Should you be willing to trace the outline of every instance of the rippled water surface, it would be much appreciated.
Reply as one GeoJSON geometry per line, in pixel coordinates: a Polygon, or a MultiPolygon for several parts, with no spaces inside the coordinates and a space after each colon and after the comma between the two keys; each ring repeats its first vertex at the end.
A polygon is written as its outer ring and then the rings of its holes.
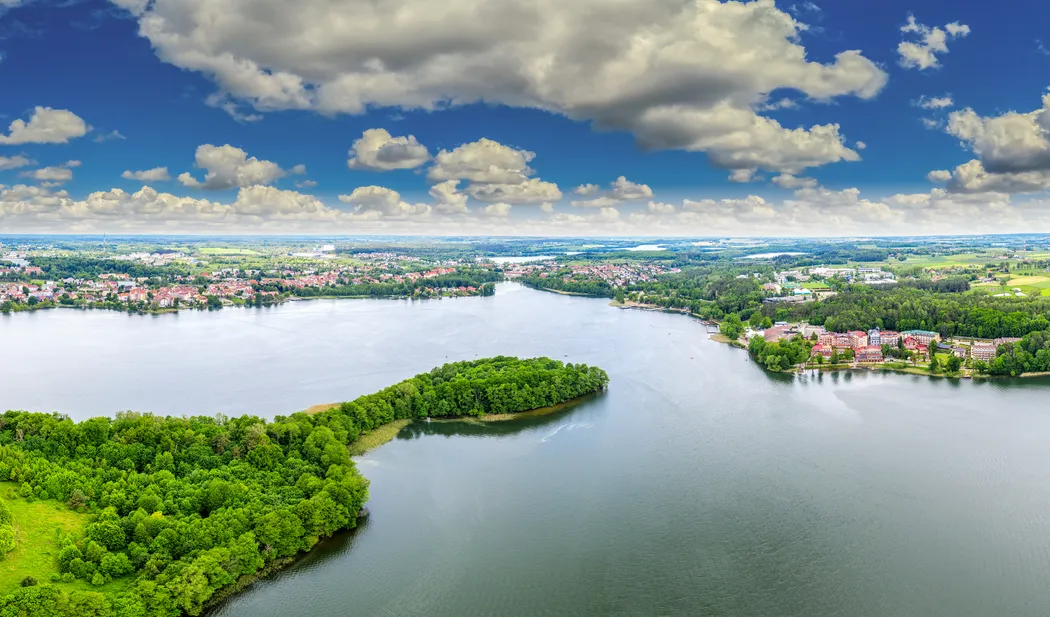
{"type": "Polygon", "coordinates": [[[501,354],[551,357],[603,366],[613,378],[610,391],[557,414],[486,425],[463,422],[417,423],[357,463],[371,481],[370,520],[357,531],[331,539],[301,562],[213,610],[214,616],[481,615],[1032,616],[1050,614],[1050,386],[1044,381],[974,383],[891,375],[769,376],[747,361],[745,353],[708,341],[704,325],[679,315],[615,310],[600,300],[546,294],[507,284],[494,297],[433,301],[316,301],[265,309],[143,317],[67,310],[0,318],[0,407],[66,412],[78,419],[128,408],[166,413],[277,414],[364,394],[446,361],[501,354]]]}

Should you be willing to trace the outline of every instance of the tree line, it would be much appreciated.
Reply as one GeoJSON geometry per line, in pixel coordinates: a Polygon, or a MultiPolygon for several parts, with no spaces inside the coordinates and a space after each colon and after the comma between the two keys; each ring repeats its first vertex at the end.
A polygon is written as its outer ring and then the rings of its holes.
{"type": "Polygon", "coordinates": [[[17,483],[19,496],[31,500],[57,500],[91,516],[83,532],[60,536],[56,559],[60,572],[50,582],[83,580],[98,587],[118,578],[132,579],[119,592],[66,590],[46,582],[18,589],[0,600],[0,615],[138,617],[198,615],[218,591],[268,566],[278,565],[315,545],[319,539],[356,526],[358,515],[368,496],[368,482],[357,470],[346,447],[362,435],[396,419],[512,413],[560,403],[608,387],[608,375],[599,368],[544,359],[495,358],[448,364],[320,413],[279,416],[270,422],[248,414],[234,419],[223,416],[164,417],[130,412],[75,423],[63,415],[8,411],[0,417],[0,479],[17,483]]]}

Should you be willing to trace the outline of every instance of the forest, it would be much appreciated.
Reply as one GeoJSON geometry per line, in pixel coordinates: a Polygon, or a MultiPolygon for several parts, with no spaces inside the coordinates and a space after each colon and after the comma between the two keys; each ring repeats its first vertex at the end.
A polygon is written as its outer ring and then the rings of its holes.
{"type": "Polygon", "coordinates": [[[984,366],[979,367],[990,374],[1004,376],[1018,376],[1028,373],[1039,373],[1050,372],[1050,331],[1036,331],[1028,334],[1016,343],[1006,343],[999,346],[996,357],[984,366]]]}
{"type": "MultiPolygon", "coordinates": [[[[59,534],[55,557],[60,574],[47,578],[30,577],[0,600],[0,616],[137,617],[198,615],[218,593],[266,568],[278,567],[340,530],[352,529],[368,496],[368,482],[357,470],[346,447],[362,435],[393,420],[510,413],[553,405],[607,388],[609,378],[602,369],[550,359],[494,358],[448,364],[317,414],[297,413],[268,421],[249,415],[233,418],[221,416],[165,417],[130,412],[76,423],[61,415],[8,411],[0,417],[0,480],[15,482],[20,499],[55,500],[90,516],[80,533],[59,534]],[[100,588],[115,580],[126,582],[115,591],[82,591],[67,584],[79,580],[100,588]]],[[[4,546],[3,513],[0,509],[0,550],[4,546]]]]}
{"type": "Polygon", "coordinates": [[[496,271],[478,268],[473,268],[435,277],[403,282],[384,282],[353,284],[319,287],[308,287],[288,286],[278,283],[257,286],[259,290],[293,294],[298,297],[371,297],[376,298],[399,297],[407,297],[415,295],[424,288],[445,289],[455,289],[459,287],[474,287],[479,290],[479,295],[488,296],[494,294],[496,282],[502,281],[502,275],[496,271]]]}
{"type": "Polygon", "coordinates": [[[831,331],[867,330],[876,327],[886,330],[904,331],[917,329],[937,331],[944,337],[956,336],[981,338],[1020,337],[1028,333],[1050,329],[1050,297],[997,297],[979,294],[938,293],[902,286],[889,289],[878,289],[861,286],[851,286],[837,295],[819,302],[799,304],[775,309],[777,320],[805,321],[824,326],[831,331]]]}

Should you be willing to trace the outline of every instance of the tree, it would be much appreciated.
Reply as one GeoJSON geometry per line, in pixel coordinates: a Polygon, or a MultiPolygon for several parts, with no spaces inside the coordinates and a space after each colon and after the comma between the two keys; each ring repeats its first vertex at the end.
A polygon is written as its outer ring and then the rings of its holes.
{"type": "Polygon", "coordinates": [[[948,358],[947,363],[947,369],[949,373],[958,373],[962,366],[962,360],[954,354],[948,358]]]}
{"type": "Polygon", "coordinates": [[[741,321],[738,315],[734,313],[730,313],[725,317],[720,325],[720,332],[728,338],[735,341],[742,336],[744,329],[741,321]]]}

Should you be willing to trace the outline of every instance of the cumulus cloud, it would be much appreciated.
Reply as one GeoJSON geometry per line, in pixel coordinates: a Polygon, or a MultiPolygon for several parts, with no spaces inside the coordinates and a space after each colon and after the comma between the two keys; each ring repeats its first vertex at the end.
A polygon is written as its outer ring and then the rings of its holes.
{"type": "Polygon", "coordinates": [[[948,53],[947,40],[967,36],[970,32],[970,28],[966,25],[955,22],[947,24],[944,29],[937,27],[931,28],[916,21],[914,15],[909,15],[907,24],[901,27],[900,31],[914,40],[904,40],[898,46],[899,62],[902,67],[922,70],[939,67],[939,60],[937,55],[948,53]]]}
{"type": "Polygon", "coordinates": [[[927,175],[927,179],[931,182],[946,182],[951,179],[951,172],[947,170],[931,170],[927,175]]]}
{"type": "Polygon", "coordinates": [[[945,129],[947,133],[959,139],[963,146],[972,151],[978,158],[957,167],[952,171],[948,189],[954,192],[967,193],[1000,192],[1035,192],[1050,188],[1050,92],[1042,97],[1042,108],[1026,113],[1012,111],[996,116],[981,116],[970,108],[950,112],[945,129]]]}
{"type": "Polygon", "coordinates": [[[126,170],[122,173],[121,178],[128,180],[133,180],[147,182],[167,181],[171,179],[167,167],[157,167],[151,169],[138,171],[126,170]]]}
{"type": "Polygon", "coordinates": [[[735,183],[748,183],[754,180],[757,169],[735,169],[730,174],[728,178],[729,181],[735,183]]]}
{"type": "MultiPolygon", "coordinates": [[[[653,190],[647,185],[630,181],[623,175],[610,183],[610,188],[599,197],[592,199],[571,201],[572,205],[578,207],[611,207],[626,201],[638,201],[653,198],[653,190]]],[[[579,189],[584,187],[577,187],[577,194],[595,195],[599,188],[595,185],[585,185],[587,193],[580,193],[579,189]],[[590,187],[595,187],[592,191],[590,187]]]]}
{"type": "Polygon", "coordinates": [[[429,214],[431,207],[426,204],[410,204],[401,200],[401,195],[397,191],[379,186],[357,187],[350,195],[339,195],[339,200],[347,204],[353,205],[356,213],[363,214],[373,213],[391,217],[403,217],[429,214]]]}
{"type": "Polygon", "coordinates": [[[60,184],[70,181],[73,177],[73,173],[70,168],[63,166],[51,166],[31,171],[21,172],[19,175],[23,177],[31,178],[37,181],[53,185],[60,184]]]}
{"type": "Polygon", "coordinates": [[[84,136],[90,130],[85,121],[71,111],[38,106],[34,110],[28,122],[21,119],[16,119],[10,124],[6,135],[0,133],[0,144],[16,145],[21,144],[51,144],[66,143],[70,140],[84,136]]]}
{"type": "Polygon", "coordinates": [[[813,188],[817,186],[817,182],[814,178],[796,177],[790,174],[782,174],[773,178],[772,181],[775,185],[781,188],[794,190],[804,188],[813,188]]]}
{"type": "Polygon", "coordinates": [[[393,137],[386,129],[379,128],[365,130],[362,137],[355,140],[349,153],[348,168],[375,171],[385,171],[416,168],[429,161],[430,156],[426,147],[418,143],[414,136],[393,137]]]}
{"type": "Polygon", "coordinates": [[[315,181],[310,179],[305,179],[303,180],[295,182],[295,187],[301,189],[310,188],[314,188],[319,184],[315,181]]]}
{"type": "MultiPolygon", "coordinates": [[[[845,145],[836,123],[792,128],[760,114],[772,92],[791,89],[808,99],[826,101],[845,96],[873,98],[886,84],[886,73],[857,50],[843,49],[826,63],[809,60],[799,36],[807,27],[769,0],[726,2],[718,0],[668,0],[655,4],[596,0],[520,2],[516,0],[448,0],[437,11],[430,0],[377,3],[371,0],[229,0],[220,12],[202,0],[167,0],[145,4],[139,0],[114,0],[138,18],[139,30],[163,61],[204,74],[219,86],[219,95],[249,104],[259,111],[294,109],[359,114],[376,107],[432,110],[478,102],[539,109],[592,123],[596,128],[630,131],[644,148],[705,151],[714,164],[731,169],[759,169],[797,173],[808,167],[860,158],[845,145]]],[[[433,181],[468,178],[438,172],[433,181]]]]}
{"type": "Polygon", "coordinates": [[[574,194],[582,196],[588,196],[593,195],[597,193],[601,190],[601,187],[595,184],[584,184],[576,187],[573,191],[574,194]]]}
{"type": "Polygon", "coordinates": [[[464,144],[450,151],[442,150],[438,153],[427,175],[428,179],[433,182],[452,180],[468,180],[475,183],[506,184],[520,184],[535,172],[527,165],[537,156],[532,152],[507,146],[493,140],[483,138],[475,142],[464,144]]]}
{"type": "Polygon", "coordinates": [[[464,215],[468,213],[467,203],[469,198],[466,194],[458,190],[459,180],[449,180],[437,184],[431,187],[429,193],[431,197],[435,200],[435,210],[441,213],[448,214],[459,214],[464,215]]]}
{"type": "Polygon", "coordinates": [[[276,163],[247,156],[245,151],[230,145],[216,146],[205,143],[197,148],[195,159],[197,167],[206,171],[204,182],[198,181],[189,171],[179,175],[178,179],[184,186],[209,190],[220,190],[257,185],[269,185],[288,174],[276,163]]]}
{"type": "Polygon", "coordinates": [[[514,184],[495,183],[491,184],[471,184],[465,190],[472,198],[485,202],[504,202],[514,204],[535,204],[560,200],[564,196],[556,184],[543,181],[537,178],[530,178],[520,183],[514,184]]]}
{"type": "Polygon", "coordinates": [[[24,155],[15,155],[10,157],[4,156],[0,156],[0,171],[15,169],[35,164],[34,161],[24,155]]]}
{"type": "Polygon", "coordinates": [[[497,203],[486,206],[483,210],[484,216],[495,218],[508,218],[512,208],[511,204],[503,203],[497,203]]]}

